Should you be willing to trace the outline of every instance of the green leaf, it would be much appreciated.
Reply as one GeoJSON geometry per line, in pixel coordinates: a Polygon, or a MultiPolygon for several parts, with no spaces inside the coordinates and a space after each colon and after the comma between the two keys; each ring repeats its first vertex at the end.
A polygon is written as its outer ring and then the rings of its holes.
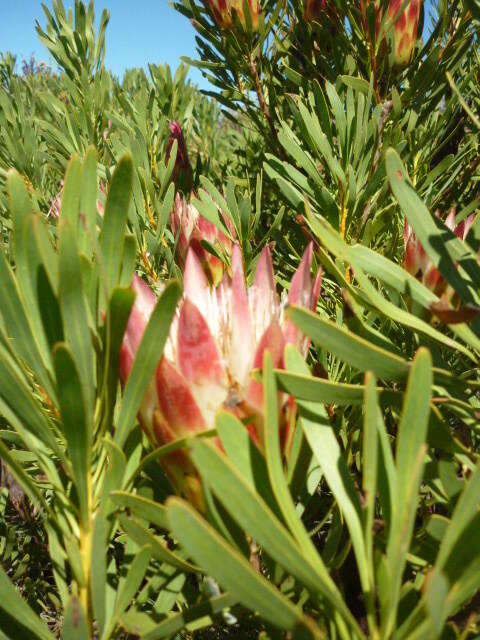
{"type": "Polygon", "coordinates": [[[45,337],[38,305],[38,272],[41,262],[38,252],[32,227],[35,216],[31,216],[32,206],[24,181],[16,172],[11,172],[8,177],[7,187],[9,194],[9,202],[13,221],[17,282],[24,299],[26,314],[29,319],[40,348],[46,362],[50,364],[48,356],[48,346],[45,337]]]}
{"type": "Polygon", "coordinates": [[[91,596],[93,609],[100,633],[104,630],[106,621],[107,564],[107,553],[108,549],[107,532],[107,524],[103,512],[99,509],[95,516],[93,524],[91,559],[91,596]]]}
{"type": "Polygon", "coordinates": [[[195,573],[200,570],[193,565],[185,561],[176,554],[172,552],[168,549],[166,541],[156,536],[142,525],[137,519],[123,515],[119,515],[119,520],[121,527],[136,544],[141,547],[148,545],[151,551],[152,556],[160,561],[190,573],[195,573]]]}
{"type": "Polygon", "coordinates": [[[60,216],[62,221],[68,221],[73,231],[75,238],[77,238],[79,222],[80,200],[82,192],[82,166],[78,156],[73,156],[69,163],[66,174],[62,195],[61,208],[61,212],[60,216]]]}
{"type": "Polygon", "coordinates": [[[143,636],[143,640],[159,640],[163,638],[170,638],[182,630],[193,631],[203,627],[213,624],[216,616],[225,609],[236,604],[237,600],[230,594],[223,594],[219,596],[189,607],[171,615],[165,620],[143,636]]]}
{"type": "MultiPolygon", "coordinates": [[[[300,582],[307,587],[311,595],[320,601],[327,600],[333,608],[339,604],[340,597],[330,583],[325,583],[323,576],[317,572],[275,514],[271,510],[256,491],[254,484],[242,474],[242,470],[237,468],[213,446],[200,440],[192,443],[193,459],[203,479],[207,481],[212,490],[237,523],[259,544],[267,551],[270,556],[300,582]]],[[[345,609],[343,602],[341,606],[345,609]]]]}
{"type": "MultiPolygon", "coordinates": [[[[357,265],[361,267],[366,273],[379,279],[389,287],[402,294],[408,295],[413,301],[429,311],[431,304],[439,301],[438,297],[404,269],[380,254],[362,245],[356,245],[349,249],[357,265]]],[[[449,326],[450,330],[460,338],[477,350],[480,350],[480,341],[470,328],[465,324],[455,324],[449,326]]]]}
{"type": "Polygon", "coordinates": [[[100,245],[104,263],[106,281],[105,286],[109,294],[119,279],[123,253],[123,248],[126,225],[132,190],[133,172],[133,164],[130,156],[125,156],[118,163],[112,178],[106,202],[104,218],[101,235],[100,245]]]}
{"type": "Polygon", "coordinates": [[[216,420],[217,432],[226,453],[241,475],[243,479],[250,483],[251,487],[256,489],[272,510],[278,515],[278,508],[272,491],[264,458],[252,440],[247,430],[241,421],[228,412],[218,412],[216,420]]]}
{"type": "Polygon", "coordinates": [[[373,374],[367,373],[365,377],[365,400],[363,438],[363,462],[362,487],[365,501],[364,536],[369,569],[373,568],[373,523],[375,515],[377,480],[378,452],[378,423],[381,418],[377,398],[377,394],[375,386],[375,380],[373,374]]]}
{"type": "Polygon", "coordinates": [[[418,492],[423,472],[433,381],[430,352],[423,348],[418,351],[413,363],[407,386],[402,414],[398,432],[396,450],[396,469],[397,473],[387,548],[387,564],[389,572],[390,588],[386,602],[384,628],[388,636],[395,628],[397,608],[400,596],[401,583],[414,525],[418,492]]]}
{"type": "Polygon", "coordinates": [[[71,596],[65,612],[65,615],[62,632],[62,640],[87,640],[91,637],[89,632],[85,613],[79,599],[75,596],[71,596]]]}
{"type": "Polygon", "coordinates": [[[287,309],[287,315],[301,331],[321,347],[332,353],[336,356],[362,371],[371,371],[380,378],[386,379],[401,380],[405,378],[408,372],[409,364],[401,358],[373,345],[368,341],[353,334],[328,320],[322,318],[311,312],[299,307],[293,306],[287,309]]]}
{"type": "Polygon", "coordinates": [[[58,344],[55,348],[53,354],[62,424],[67,444],[67,450],[72,469],[73,476],[79,499],[82,525],[86,531],[89,525],[89,515],[90,509],[88,493],[88,488],[91,459],[91,448],[92,436],[90,420],[86,413],[82,385],[76,364],[70,350],[66,344],[58,344]]]}
{"type": "MultiPolygon", "coordinates": [[[[283,370],[274,370],[280,389],[292,395],[295,399],[319,403],[345,405],[362,405],[366,387],[361,385],[341,383],[283,370]]],[[[401,402],[401,393],[376,386],[376,391],[382,404],[386,406],[399,406],[401,402]]]]}
{"type": "Polygon", "coordinates": [[[257,612],[266,620],[278,627],[294,633],[307,630],[307,623],[301,611],[297,608],[260,574],[255,571],[249,562],[234,549],[188,504],[177,498],[169,498],[167,505],[168,518],[172,532],[191,557],[205,569],[207,573],[215,577],[223,588],[227,589],[231,594],[246,606],[257,612]]]}
{"type": "Polygon", "coordinates": [[[7,465],[9,467],[12,474],[24,493],[29,497],[34,505],[37,501],[40,503],[47,514],[50,512],[50,508],[43,495],[29,473],[26,472],[20,462],[15,459],[9,450],[0,439],[0,457],[7,465]]]}
{"type": "Polygon", "coordinates": [[[114,616],[117,621],[131,603],[141,584],[144,578],[150,562],[151,550],[148,546],[141,549],[134,559],[128,571],[126,578],[117,594],[115,603],[114,616]]]}
{"type": "MultiPolygon", "coordinates": [[[[0,344],[0,396],[8,407],[18,418],[21,424],[21,428],[33,434],[48,446],[54,452],[61,458],[61,448],[58,444],[40,404],[32,392],[31,386],[27,382],[24,376],[2,344],[0,344]]],[[[4,408],[2,413],[7,413],[4,408]]]]}
{"type": "Polygon", "coordinates": [[[278,395],[272,363],[270,354],[266,351],[264,356],[263,367],[264,423],[265,452],[270,482],[280,510],[287,525],[312,567],[321,578],[323,583],[328,586],[338,612],[358,631],[358,627],[344,603],[321,558],[314,546],[310,537],[298,515],[290,493],[283,467],[280,446],[278,403],[278,395]]]}
{"type": "Polygon", "coordinates": [[[0,590],[1,594],[0,603],[0,610],[3,614],[0,618],[0,630],[7,634],[9,638],[15,638],[15,640],[54,640],[54,637],[48,628],[26,603],[12,584],[0,566],[0,590]]]}
{"type": "Polygon", "coordinates": [[[111,492],[122,487],[127,464],[127,460],[124,452],[107,437],[104,441],[104,446],[107,453],[107,461],[104,467],[104,479],[103,484],[99,483],[99,487],[101,491],[101,509],[107,518],[116,508],[111,498],[111,492]]]}
{"type": "Polygon", "coordinates": [[[110,495],[113,502],[121,508],[127,508],[133,515],[154,525],[162,529],[168,530],[166,510],[163,505],[147,498],[122,491],[113,491],[110,495]]]}
{"type": "Polygon", "coordinates": [[[89,326],[88,311],[80,274],[80,262],[73,230],[69,224],[65,222],[60,225],[59,268],[59,296],[65,337],[77,367],[80,378],[83,396],[85,403],[85,414],[89,421],[93,410],[95,377],[93,348],[89,326]]]}
{"type": "Polygon", "coordinates": [[[115,443],[122,447],[126,440],[131,429],[134,425],[137,412],[153,376],[163,351],[164,345],[169,334],[170,325],[176,310],[176,306],[180,295],[180,287],[176,281],[171,281],[165,288],[157,303],[144,333],[133,363],[124,392],[119,420],[114,438],[115,443]]]}
{"type": "Polygon", "coordinates": [[[109,428],[113,417],[113,413],[117,395],[118,378],[121,348],[125,330],[134,303],[135,295],[131,288],[124,289],[116,287],[113,291],[109,304],[105,323],[107,335],[105,364],[103,374],[103,385],[102,394],[105,405],[104,412],[102,430],[105,431],[109,428]]]}
{"type": "Polygon", "coordinates": [[[92,240],[96,235],[97,213],[97,154],[96,149],[92,146],[87,150],[83,165],[82,181],[80,205],[80,217],[79,250],[90,258],[93,251],[92,240]]]}
{"type": "Polygon", "coordinates": [[[456,545],[464,532],[475,517],[478,515],[480,503],[480,464],[478,464],[468,481],[457,503],[452,516],[450,524],[446,531],[440,546],[435,565],[436,569],[441,570],[444,568],[452,555],[456,545]]]}
{"type": "MultiPolygon", "coordinates": [[[[356,557],[362,588],[367,601],[369,624],[374,624],[374,619],[371,614],[373,605],[373,580],[371,567],[368,562],[361,518],[361,508],[343,456],[323,405],[301,402],[299,406],[300,414],[300,423],[310,447],[322,470],[325,478],[347,523],[356,557]],[[313,414],[315,421],[310,418],[313,414]]],[[[290,350],[286,357],[288,366],[302,367],[304,371],[308,373],[308,369],[299,353],[290,350]]]]}
{"type": "Polygon", "coordinates": [[[0,258],[0,287],[2,291],[2,304],[0,310],[9,337],[9,341],[17,356],[24,359],[35,374],[39,382],[53,401],[55,397],[55,391],[45,362],[42,356],[35,338],[27,316],[24,304],[17,286],[15,278],[3,252],[0,258]]]}

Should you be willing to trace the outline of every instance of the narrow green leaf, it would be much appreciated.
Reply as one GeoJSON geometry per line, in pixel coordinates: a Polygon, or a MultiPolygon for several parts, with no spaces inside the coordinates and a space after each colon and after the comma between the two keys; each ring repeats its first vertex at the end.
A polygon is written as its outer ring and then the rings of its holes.
{"type": "Polygon", "coordinates": [[[107,582],[107,552],[108,548],[107,535],[107,524],[103,513],[100,509],[96,514],[94,519],[93,526],[91,557],[91,594],[93,609],[100,633],[104,630],[106,621],[106,604],[107,582]]]}
{"type": "Polygon", "coordinates": [[[16,640],[54,640],[54,637],[48,628],[26,603],[12,584],[0,566],[0,590],[1,594],[0,603],[0,610],[2,614],[0,621],[0,629],[10,637],[16,640]]]}
{"type": "Polygon", "coordinates": [[[379,410],[375,385],[375,380],[372,374],[367,373],[365,377],[365,398],[363,446],[363,459],[362,464],[363,468],[362,485],[365,503],[364,533],[369,570],[373,569],[373,525],[375,514],[377,479],[378,451],[378,430],[379,410]]]}
{"type": "Polygon", "coordinates": [[[133,165],[131,157],[125,155],[118,163],[112,178],[106,202],[100,245],[104,262],[107,292],[111,292],[112,288],[119,280],[122,261],[125,230],[132,191],[133,171],[133,165]]]}
{"type": "Polygon", "coordinates": [[[59,296],[65,337],[74,357],[80,378],[85,405],[85,414],[89,422],[93,409],[94,388],[95,380],[93,347],[89,327],[87,304],[83,290],[79,258],[73,228],[65,222],[60,225],[59,269],[59,296]]]}
{"type": "Polygon", "coordinates": [[[119,515],[119,520],[121,527],[127,534],[138,546],[142,547],[146,545],[150,548],[152,556],[158,560],[190,573],[195,573],[200,570],[193,565],[187,562],[168,549],[167,541],[156,536],[142,525],[137,519],[123,515],[119,515]]]}
{"type": "Polygon", "coordinates": [[[134,559],[129,569],[125,580],[120,590],[118,591],[115,603],[114,615],[115,619],[119,618],[131,603],[141,584],[144,578],[150,562],[151,550],[148,546],[141,549],[134,559]]]}
{"type": "Polygon", "coordinates": [[[176,281],[172,281],[166,287],[159,299],[146,328],[133,363],[124,392],[119,419],[114,440],[121,448],[135,422],[137,412],[153,376],[163,351],[164,345],[169,334],[170,325],[174,315],[180,294],[180,287],[176,281]]]}
{"type": "Polygon", "coordinates": [[[113,418],[113,413],[117,395],[118,378],[119,370],[120,356],[123,338],[132,307],[134,303],[135,295],[131,288],[124,289],[116,287],[113,291],[108,307],[105,325],[107,334],[106,347],[106,354],[103,375],[103,380],[102,399],[105,404],[102,429],[104,432],[108,429],[113,418]]]}
{"type": "MultiPolygon", "coordinates": [[[[282,370],[274,370],[278,382],[279,388],[299,400],[328,404],[347,405],[362,405],[366,388],[365,386],[331,381],[282,370]]],[[[401,402],[401,393],[392,390],[376,387],[376,391],[382,404],[386,406],[399,406],[401,402]]]]}
{"type": "Polygon", "coordinates": [[[31,328],[21,296],[18,290],[15,278],[3,252],[0,258],[0,287],[2,291],[2,304],[0,309],[10,340],[9,340],[17,355],[24,359],[35,374],[39,382],[53,401],[55,397],[55,391],[46,366],[31,328]]]}
{"type": "Polygon", "coordinates": [[[114,491],[110,494],[113,502],[121,508],[127,508],[133,515],[154,525],[162,529],[168,530],[166,511],[164,506],[152,500],[137,495],[122,491],[114,491]]]}
{"type": "Polygon", "coordinates": [[[265,451],[270,482],[280,510],[289,528],[297,542],[303,550],[304,554],[314,569],[322,579],[323,583],[328,585],[335,601],[339,612],[357,631],[358,627],[347,610],[320,556],[314,546],[310,537],[298,515],[291,496],[283,468],[280,446],[278,405],[278,395],[271,357],[267,350],[264,355],[263,368],[264,422],[265,451]]]}
{"type": "Polygon", "coordinates": [[[76,364],[71,352],[66,344],[58,344],[55,348],[53,354],[54,363],[57,380],[57,386],[62,424],[67,444],[68,453],[72,468],[73,477],[77,490],[79,501],[82,525],[84,529],[88,529],[89,511],[88,485],[89,479],[92,434],[85,408],[82,385],[76,364]]]}
{"type": "Polygon", "coordinates": [[[62,632],[62,640],[87,640],[91,637],[89,632],[85,613],[81,604],[78,598],[72,595],[65,611],[65,615],[62,632]]]}
{"type": "Polygon", "coordinates": [[[92,238],[96,235],[97,213],[97,193],[98,189],[97,178],[97,154],[96,149],[92,146],[87,150],[83,165],[81,195],[80,199],[79,250],[90,258],[93,250],[92,243],[92,238]]]}
{"type": "Polygon", "coordinates": [[[468,481],[457,503],[453,513],[450,524],[441,543],[435,566],[438,570],[442,570],[446,565],[457,543],[461,536],[473,519],[478,514],[480,506],[480,464],[478,464],[468,481]]]}
{"type": "Polygon", "coordinates": [[[404,379],[408,373],[409,363],[385,350],[375,346],[366,340],[355,335],[331,322],[311,312],[299,307],[293,306],[286,310],[288,316],[304,334],[308,336],[320,346],[336,356],[362,371],[371,371],[380,378],[399,380],[404,379]]]}
{"type": "Polygon", "coordinates": [[[82,166],[78,156],[73,156],[69,163],[65,177],[64,185],[62,194],[61,211],[61,217],[62,221],[68,221],[73,231],[75,238],[77,237],[78,229],[78,222],[80,207],[80,200],[82,192],[82,166]]]}
{"type": "Polygon", "coordinates": [[[143,640],[159,640],[163,638],[170,638],[182,630],[193,631],[206,626],[213,624],[216,616],[225,609],[236,604],[237,599],[230,594],[223,594],[219,596],[189,607],[177,613],[172,614],[165,620],[144,635],[143,640]]]}
{"type": "Polygon", "coordinates": [[[222,587],[230,591],[232,595],[245,605],[276,626],[294,633],[302,631],[306,633],[306,622],[303,614],[270,583],[260,574],[255,571],[248,561],[234,549],[196,512],[185,502],[177,498],[170,498],[167,503],[168,518],[172,532],[188,553],[197,562],[211,575],[215,577],[222,587]]]}
{"type": "Polygon", "coordinates": [[[404,405],[397,438],[396,455],[397,480],[395,485],[396,489],[392,506],[392,526],[390,527],[387,548],[387,563],[389,571],[390,589],[386,603],[386,617],[384,621],[385,633],[390,634],[395,627],[397,610],[400,596],[401,582],[414,526],[417,499],[424,463],[433,379],[430,353],[425,349],[419,349],[413,363],[406,390],[404,405]]]}

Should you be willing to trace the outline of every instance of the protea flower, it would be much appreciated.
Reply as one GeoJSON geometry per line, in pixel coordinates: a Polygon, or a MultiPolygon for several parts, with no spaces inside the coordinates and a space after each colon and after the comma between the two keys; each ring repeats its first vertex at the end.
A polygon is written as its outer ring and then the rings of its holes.
{"type": "MultiPolygon", "coordinates": [[[[275,367],[282,368],[284,349],[287,344],[294,344],[306,355],[308,341],[295,326],[284,318],[283,307],[276,292],[270,251],[267,246],[261,253],[252,287],[247,289],[240,247],[236,244],[232,249],[231,277],[226,274],[217,288],[210,286],[195,251],[190,248],[187,255],[184,278],[184,295],[173,323],[164,352],[139,412],[140,423],[152,441],[159,445],[170,443],[186,436],[214,428],[218,410],[228,410],[242,420],[255,443],[263,449],[263,385],[251,377],[252,371],[261,367],[265,350],[269,350],[275,367]]],[[[146,325],[156,303],[155,295],[138,277],[134,277],[132,286],[137,295],[127,328],[122,349],[120,371],[121,379],[125,383],[146,325]]],[[[181,451],[165,459],[164,468],[175,489],[202,508],[202,494],[198,480],[187,453],[181,451]]],[[[310,276],[313,249],[310,243],[292,280],[287,302],[311,309],[315,308],[321,284],[321,275],[312,283],[310,276]]],[[[294,407],[293,400],[279,393],[279,402],[282,408],[281,436],[285,452],[289,442],[289,427],[294,407]]]]}
{"type": "MultiPolygon", "coordinates": [[[[233,12],[235,11],[244,29],[246,29],[246,18],[244,12],[244,0],[205,0],[212,13],[218,25],[223,29],[231,29],[233,25],[233,12]]],[[[258,28],[258,21],[261,10],[259,0],[247,0],[247,5],[253,30],[256,31],[258,28]]]]}
{"type": "Polygon", "coordinates": [[[177,152],[174,169],[172,175],[172,181],[185,193],[190,192],[193,180],[192,168],[189,160],[188,153],[184,136],[181,126],[177,121],[171,121],[169,124],[170,136],[167,147],[165,165],[168,165],[170,158],[172,148],[175,140],[177,141],[177,152]]]}
{"type": "MultiPolygon", "coordinates": [[[[218,251],[230,258],[233,246],[232,240],[223,233],[214,225],[205,219],[192,204],[188,204],[177,192],[174,209],[170,215],[170,223],[174,237],[178,238],[176,248],[176,259],[180,267],[184,268],[189,246],[194,250],[202,265],[210,281],[215,284],[219,283],[224,273],[224,262],[203,248],[202,239],[214,246],[218,251]]],[[[232,237],[235,238],[235,231],[230,221],[222,214],[223,219],[232,237]]]]}
{"type": "MultiPolygon", "coordinates": [[[[419,18],[422,0],[410,0],[403,10],[404,0],[389,0],[386,19],[384,25],[385,31],[389,33],[393,30],[394,51],[393,60],[393,65],[400,68],[407,65],[410,61],[414,53],[417,36],[419,18]]],[[[383,15],[382,3],[378,0],[375,1],[376,19],[376,36],[378,40],[383,15]]],[[[365,0],[361,0],[363,15],[364,13],[364,27],[367,28],[366,11],[368,4],[365,0]]],[[[381,45],[378,49],[382,50],[381,45]]]]}
{"type": "Polygon", "coordinates": [[[409,63],[413,55],[415,48],[421,4],[421,0],[410,0],[403,11],[401,10],[404,3],[403,0],[390,0],[387,13],[387,21],[391,20],[393,22],[394,36],[394,64],[398,67],[404,67],[409,63]]]}
{"type": "MultiPolygon", "coordinates": [[[[410,274],[414,276],[439,297],[443,297],[444,301],[448,302],[452,299],[454,292],[447,284],[438,270],[433,265],[407,221],[405,219],[404,232],[404,246],[405,250],[404,261],[404,267],[410,274]]],[[[465,240],[474,221],[474,213],[465,220],[456,225],[455,214],[455,208],[452,208],[445,221],[445,225],[460,239],[465,240]]],[[[438,211],[435,216],[439,217],[438,211]]]]}

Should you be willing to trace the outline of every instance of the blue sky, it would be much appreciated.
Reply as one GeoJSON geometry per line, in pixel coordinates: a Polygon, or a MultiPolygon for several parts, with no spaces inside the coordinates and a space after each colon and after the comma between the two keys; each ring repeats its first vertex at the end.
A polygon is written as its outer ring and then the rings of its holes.
{"type": "MultiPolygon", "coordinates": [[[[104,7],[111,13],[106,36],[106,66],[117,75],[121,76],[127,67],[146,67],[148,62],[162,64],[167,62],[174,71],[180,62],[180,58],[183,54],[196,59],[194,30],[187,19],[169,6],[169,0],[95,0],[96,17],[99,18],[104,7]]],[[[2,7],[0,25],[0,51],[10,51],[18,56],[19,61],[33,53],[38,61],[54,63],[50,60],[47,50],[41,45],[35,30],[35,19],[39,20],[41,25],[45,26],[45,19],[40,0],[1,0],[2,7]]],[[[207,88],[208,84],[197,69],[191,68],[189,77],[202,88],[207,88]]],[[[65,6],[72,6],[74,1],[64,0],[65,6]]],[[[47,7],[51,8],[51,0],[43,0],[47,7]]]]}

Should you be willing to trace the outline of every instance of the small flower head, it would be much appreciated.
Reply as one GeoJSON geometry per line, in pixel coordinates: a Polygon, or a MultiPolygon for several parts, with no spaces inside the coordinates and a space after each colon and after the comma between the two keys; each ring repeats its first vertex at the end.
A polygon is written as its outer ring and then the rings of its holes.
{"type": "MultiPolygon", "coordinates": [[[[445,301],[449,301],[453,298],[454,292],[447,284],[438,270],[433,264],[420,243],[407,221],[405,219],[404,230],[404,267],[409,273],[415,277],[439,297],[443,297],[445,301]]],[[[466,220],[457,224],[455,218],[455,208],[452,208],[444,223],[458,238],[465,240],[470,229],[474,221],[474,215],[469,216],[466,220]]],[[[439,217],[438,211],[435,216],[439,217]]]]}
{"type": "Polygon", "coordinates": [[[394,35],[394,64],[398,67],[404,67],[408,65],[413,56],[415,49],[421,5],[421,0],[410,0],[402,12],[402,7],[404,3],[402,0],[390,0],[387,15],[387,19],[393,23],[394,35]]]}
{"type": "MultiPolygon", "coordinates": [[[[159,446],[189,435],[214,428],[216,415],[221,410],[229,411],[243,421],[254,442],[262,449],[263,443],[263,384],[251,378],[252,371],[262,367],[264,351],[269,350],[275,367],[282,368],[284,349],[287,344],[294,344],[306,355],[308,341],[296,327],[284,317],[284,306],[276,292],[270,251],[267,246],[260,256],[253,284],[248,288],[245,280],[242,255],[238,245],[233,245],[230,277],[227,273],[217,287],[210,287],[195,250],[189,248],[185,266],[183,299],[180,304],[164,352],[140,409],[139,418],[143,428],[159,446]]],[[[132,285],[137,294],[124,339],[121,360],[121,378],[125,383],[146,325],[156,303],[154,294],[139,278],[135,278],[132,285]]],[[[313,250],[310,244],[292,281],[287,303],[315,309],[321,284],[320,273],[313,283],[310,277],[313,250]]],[[[190,473],[191,464],[183,453],[165,461],[165,468],[177,490],[185,493],[182,478],[190,473]]],[[[279,403],[283,409],[281,431],[284,444],[288,441],[288,411],[294,403],[279,392],[279,403]]]]}
{"type": "MultiPolygon", "coordinates": [[[[244,10],[244,0],[205,0],[215,20],[220,28],[230,30],[233,26],[233,13],[235,12],[244,29],[248,26],[244,10]]],[[[254,31],[258,30],[259,18],[261,11],[259,0],[246,0],[247,9],[249,13],[251,25],[254,31]]]]}
{"type": "MultiPolygon", "coordinates": [[[[228,237],[213,224],[205,219],[192,204],[187,204],[186,199],[177,194],[174,209],[170,215],[170,223],[173,235],[177,238],[176,259],[180,267],[184,268],[189,246],[194,250],[204,269],[210,281],[215,284],[219,283],[224,273],[224,262],[203,247],[202,241],[206,241],[220,253],[229,258],[231,255],[233,244],[232,240],[228,237]]],[[[235,233],[230,221],[226,217],[222,216],[231,237],[235,238],[235,233]]]]}
{"type": "MultiPolygon", "coordinates": [[[[393,65],[398,68],[406,67],[411,60],[414,54],[417,37],[419,19],[422,0],[410,0],[402,11],[402,8],[405,4],[403,0],[389,0],[387,8],[387,13],[384,25],[383,45],[378,46],[379,51],[386,52],[386,41],[385,34],[389,34],[393,39],[393,65]]],[[[378,39],[382,22],[383,14],[382,4],[379,0],[375,0],[376,24],[376,38],[378,39]]],[[[369,4],[367,0],[361,0],[362,12],[364,16],[364,28],[367,29],[366,11],[369,4]]]]}

